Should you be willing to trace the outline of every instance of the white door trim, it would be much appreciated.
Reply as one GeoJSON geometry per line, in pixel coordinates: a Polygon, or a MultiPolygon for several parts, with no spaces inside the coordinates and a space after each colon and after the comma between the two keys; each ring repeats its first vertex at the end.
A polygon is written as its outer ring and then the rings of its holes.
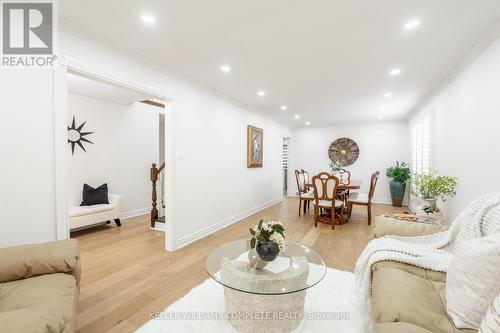
{"type": "Polygon", "coordinates": [[[60,240],[69,238],[68,203],[67,204],[68,184],[68,174],[69,164],[67,150],[67,73],[66,66],[56,63],[53,70],[53,80],[54,84],[53,88],[54,108],[54,160],[55,196],[56,239],[60,240]]]}
{"type": "Polygon", "coordinates": [[[69,162],[67,143],[67,93],[68,89],[67,80],[67,74],[71,73],[94,80],[145,94],[154,98],[158,98],[167,102],[165,113],[165,151],[165,156],[167,163],[165,168],[166,176],[165,188],[167,192],[166,209],[166,227],[165,250],[174,251],[175,238],[173,234],[174,200],[174,176],[176,171],[174,153],[174,139],[175,139],[173,122],[174,110],[174,100],[166,93],[143,84],[124,81],[92,69],[69,57],[63,55],[58,57],[57,62],[54,66],[54,137],[55,163],[56,217],[56,235],[58,240],[69,238],[69,229],[67,196],[69,184],[68,178],[69,162]]]}

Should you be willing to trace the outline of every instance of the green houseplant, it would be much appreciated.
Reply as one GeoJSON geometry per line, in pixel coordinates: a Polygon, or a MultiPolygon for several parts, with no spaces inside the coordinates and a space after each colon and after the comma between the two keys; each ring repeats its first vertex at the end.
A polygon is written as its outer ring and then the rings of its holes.
{"type": "Polygon", "coordinates": [[[421,175],[419,174],[415,174],[412,179],[412,186],[411,190],[413,195],[420,197],[424,202],[424,206],[423,210],[428,214],[430,213],[439,212],[437,205],[437,200],[440,199],[445,202],[448,198],[456,195],[456,188],[458,179],[455,177],[445,176],[441,176],[435,171],[430,171],[429,173],[421,175]]]}
{"type": "Polygon", "coordinates": [[[401,207],[405,192],[406,188],[406,183],[410,180],[411,176],[410,168],[408,166],[406,162],[398,163],[400,162],[396,161],[396,165],[386,169],[386,176],[393,179],[389,183],[391,195],[392,205],[396,207],[401,207]]]}

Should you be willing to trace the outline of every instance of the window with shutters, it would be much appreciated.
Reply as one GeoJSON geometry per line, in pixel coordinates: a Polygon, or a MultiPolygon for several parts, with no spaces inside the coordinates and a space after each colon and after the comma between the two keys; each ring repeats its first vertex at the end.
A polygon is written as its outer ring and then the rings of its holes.
{"type": "Polygon", "coordinates": [[[413,125],[412,130],[412,173],[423,174],[428,173],[430,168],[431,142],[431,113],[426,113],[413,125]]]}
{"type": "Polygon", "coordinates": [[[283,170],[287,170],[288,164],[288,144],[286,143],[283,144],[282,156],[283,170]]]}

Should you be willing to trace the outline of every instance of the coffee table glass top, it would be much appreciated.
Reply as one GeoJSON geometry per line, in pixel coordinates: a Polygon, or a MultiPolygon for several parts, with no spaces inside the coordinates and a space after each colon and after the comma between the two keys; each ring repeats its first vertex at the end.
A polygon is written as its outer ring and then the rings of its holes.
{"type": "Polygon", "coordinates": [[[281,251],[277,258],[273,261],[260,268],[264,262],[258,259],[255,250],[251,249],[249,240],[238,240],[223,245],[213,250],[206,258],[205,265],[208,274],[216,281],[226,287],[239,291],[255,294],[272,295],[292,293],[302,291],[315,285],[322,280],[326,273],[327,268],[321,256],[315,251],[304,245],[287,241],[285,251],[281,251]]]}

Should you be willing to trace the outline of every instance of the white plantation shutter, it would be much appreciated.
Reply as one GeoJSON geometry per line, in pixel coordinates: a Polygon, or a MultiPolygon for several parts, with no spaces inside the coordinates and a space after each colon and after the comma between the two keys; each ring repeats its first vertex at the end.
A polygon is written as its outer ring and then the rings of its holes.
{"type": "Polygon", "coordinates": [[[430,153],[431,125],[431,118],[429,113],[427,113],[419,120],[415,123],[412,129],[412,173],[423,174],[429,172],[430,164],[430,153]]]}
{"type": "Polygon", "coordinates": [[[430,164],[430,134],[431,136],[430,129],[430,115],[428,114],[424,117],[422,127],[422,164],[421,162],[422,172],[424,174],[429,172],[430,164]]]}
{"type": "Polygon", "coordinates": [[[283,166],[283,170],[287,170],[288,164],[288,146],[287,144],[283,144],[282,157],[283,166]]]}

